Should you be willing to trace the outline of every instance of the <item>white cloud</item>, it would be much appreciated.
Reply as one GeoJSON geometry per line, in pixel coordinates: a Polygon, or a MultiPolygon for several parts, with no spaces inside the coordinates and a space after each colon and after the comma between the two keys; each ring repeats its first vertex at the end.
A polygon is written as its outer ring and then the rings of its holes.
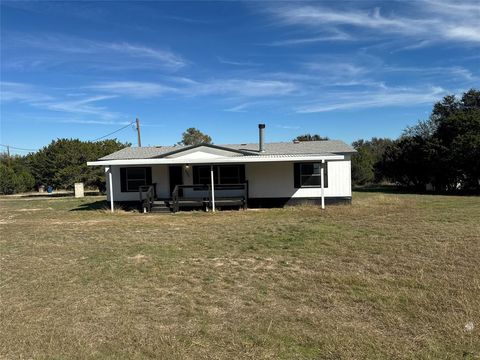
{"type": "Polygon", "coordinates": [[[65,100],[58,96],[47,94],[33,85],[21,83],[1,82],[0,84],[1,94],[0,98],[6,102],[19,102],[34,107],[58,112],[62,112],[76,114],[86,114],[99,117],[102,119],[113,119],[119,115],[110,111],[103,107],[92,105],[97,102],[114,98],[117,95],[100,95],[85,97],[80,97],[75,100],[65,100]]]}
{"type": "Polygon", "coordinates": [[[301,45],[314,43],[318,42],[339,41],[347,41],[352,40],[351,36],[345,33],[339,33],[328,35],[310,36],[312,37],[297,38],[287,39],[275,41],[267,45],[274,46],[280,46],[301,45]]]}
{"type": "Polygon", "coordinates": [[[143,45],[126,42],[104,42],[55,34],[22,34],[14,33],[6,37],[6,47],[17,47],[36,48],[36,60],[33,62],[28,59],[9,59],[10,67],[31,67],[48,66],[50,58],[54,63],[84,60],[85,65],[115,70],[133,67],[157,66],[172,70],[177,70],[189,64],[182,56],[166,49],[155,48],[143,45]],[[140,59],[144,62],[139,63],[140,59]]]}
{"type": "Polygon", "coordinates": [[[372,91],[354,92],[335,92],[329,93],[327,97],[311,103],[307,105],[297,108],[297,113],[312,113],[327,112],[341,110],[347,110],[384,107],[393,106],[410,106],[422,104],[430,104],[438,100],[448,92],[444,89],[439,87],[417,89],[411,88],[389,88],[372,91]]]}
{"type": "Polygon", "coordinates": [[[219,62],[220,63],[228,65],[239,66],[257,66],[261,65],[261,64],[248,61],[236,61],[228,59],[218,56],[217,59],[219,62]]]}
{"type": "Polygon", "coordinates": [[[246,112],[246,108],[252,105],[252,103],[245,103],[238,105],[224,110],[224,111],[229,112],[246,112]]]}
{"type": "Polygon", "coordinates": [[[166,85],[148,82],[128,81],[114,81],[94,85],[87,87],[94,90],[107,92],[115,94],[128,96],[138,98],[144,98],[155,97],[163,95],[169,93],[177,93],[180,91],[174,87],[166,86],[166,85]]]}
{"type": "Polygon", "coordinates": [[[53,100],[51,96],[44,94],[38,92],[35,88],[28,84],[13,82],[8,82],[0,81],[0,89],[1,93],[0,100],[3,102],[15,102],[13,101],[21,102],[42,101],[46,101],[53,100]]]}
{"type": "Polygon", "coordinates": [[[297,130],[301,128],[300,126],[284,125],[280,124],[276,124],[275,127],[282,129],[291,130],[297,130]]]}
{"type": "Polygon", "coordinates": [[[165,65],[172,68],[177,69],[182,67],[187,64],[185,60],[180,56],[170,51],[151,48],[150,47],[134,45],[124,42],[120,43],[98,43],[97,46],[101,47],[103,46],[108,49],[108,48],[118,52],[126,54],[133,57],[142,57],[151,58],[159,61],[165,65]]]}
{"type": "Polygon", "coordinates": [[[434,40],[471,42],[476,43],[480,42],[480,2],[461,2],[425,0],[411,3],[406,7],[401,15],[392,12],[387,15],[383,15],[380,8],[366,9],[354,9],[350,7],[346,9],[328,7],[321,5],[307,5],[303,3],[297,3],[281,6],[269,7],[268,10],[281,24],[304,27],[314,31],[322,31],[326,26],[348,34],[352,38],[360,38],[365,35],[381,37],[385,34],[405,36],[422,40],[434,40]]]}
{"type": "Polygon", "coordinates": [[[249,97],[268,97],[281,96],[289,94],[296,90],[296,85],[290,82],[276,80],[246,79],[218,79],[208,80],[201,82],[190,79],[182,78],[182,81],[176,81],[176,85],[166,85],[157,83],[129,81],[118,82],[116,81],[93,85],[88,87],[89,88],[110,93],[134,97],[156,97],[168,94],[174,94],[186,96],[198,96],[219,95],[249,97]]]}
{"type": "Polygon", "coordinates": [[[205,82],[196,87],[188,90],[194,95],[223,94],[250,97],[261,97],[286,95],[291,93],[297,89],[294,83],[275,80],[253,80],[231,79],[224,80],[220,79],[205,82]]]}

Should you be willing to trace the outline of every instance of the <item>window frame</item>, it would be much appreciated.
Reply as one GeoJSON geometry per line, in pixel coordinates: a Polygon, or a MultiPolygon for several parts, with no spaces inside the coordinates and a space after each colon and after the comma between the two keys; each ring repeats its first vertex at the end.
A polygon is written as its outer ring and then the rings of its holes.
{"type": "Polygon", "coordinates": [[[323,162],[325,163],[319,162],[309,162],[295,163],[294,168],[298,165],[298,174],[295,170],[295,176],[297,177],[295,182],[296,188],[321,188],[321,172],[322,166],[324,169],[324,188],[328,188],[328,161],[323,162]],[[303,183],[305,182],[303,179],[308,177],[309,178],[314,177],[318,178],[318,184],[309,185],[303,183]],[[312,173],[303,173],[303,169],[307,166],[312,166],[312,173]],[[315,173],[315,168],[316,164],[318,167],[318,173],[315,173]]]}
{"type": "MultiPolygon", "coordinates": [[[[239,165],[214,165],[214,185],[237,185],[245,183],[245,181],[242,175],[244,172],[241,168],[243,164],[239,165]],[[237,168],[237,177],[222,176],[222,168],[226,167],[237,168]],[[236,182],[224,182],[223,179],[225,178],[232,179],[236,179],[236,182]]],[[[204,185],[211,185],[210,170],[210,165],[198,165],[196,170],[198,179],[193,179],[195,184],[204,185]],[[208,169],[208,176],[200,176],[200,172],[205,169],[208,169]],[[199,180],[197,182],[194,180],[199,180]],[[200,180],[203,179],[203,182],[200,180]]]]}
{"type": "Polygon", "coordinates": [[[125,192],[138,192],[140,186],[146,186],[148,181],[147,180],[147,168],[145,167],[127,167],[125,171],[125,192]],[[137,177],[139,178],[130,178],[128,173],[132,170],[131,169],[139,170],[139,169],[143,170],[143,178],[137,177]],[[139,182],[139,181],[143,181],[143,185],[139,185],[134,189],[129,188],[129,183],[134,181],[139,182]]]}

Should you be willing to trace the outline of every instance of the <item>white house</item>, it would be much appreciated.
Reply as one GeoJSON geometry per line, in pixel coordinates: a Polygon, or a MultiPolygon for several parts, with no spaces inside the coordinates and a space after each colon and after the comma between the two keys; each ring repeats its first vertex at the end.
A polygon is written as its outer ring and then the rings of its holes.
{"type": "Polygon", "coordinates": [[[128,147],[87,164],[93,166],[103,166],[107,174],[107,196],[113,210],[114,202],[140,204],[145,211],[155,210],[176,211],[183,207],[202,207],[213,210],[222,206],[267,207],[282,206],[287,204],[314,203],[324,207],[326,203],[351,202],[351,155],[356,152],[352,147],[341,141],[332,140],[324,141],[264,143],[264,124],[259,124],[259,144],[241,144],[219,145],[204,144],[187,146],[128,147]]]}

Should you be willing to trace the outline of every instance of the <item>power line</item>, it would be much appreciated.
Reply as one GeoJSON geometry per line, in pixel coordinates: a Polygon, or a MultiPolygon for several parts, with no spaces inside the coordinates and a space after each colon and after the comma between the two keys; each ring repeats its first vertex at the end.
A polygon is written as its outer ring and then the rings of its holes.
{"type": "Polygon", "coordinates": [[[100,137],[93,140],[92,140],[93,142],[105,138],[118,132],[126,128],[135,123],[135,121],[134,121],[130,123],[121,128],[118,129],[110,133],[100,137]]]}
{"type": "MultiPolygon", "coordinates": [[[[134,124],[137,121],[134,121],[110,133],[92,140],[94,142],[100,140],[116,133],[134,124]]],[[[4,144],[0,144],[0,146],[4,147],[8,149],[12,149],[22,151],[26,151],[30,152],[32,151],[36,151],[39,149],[34,149],[22,148],[4,144]]]]}
{"type": "Polygon", "coordinates": [[[0,146],[12,149],[24,151],[36,151],[39,149],[29,149],[16,147],[9,145],[0,144],[0,146]]]}

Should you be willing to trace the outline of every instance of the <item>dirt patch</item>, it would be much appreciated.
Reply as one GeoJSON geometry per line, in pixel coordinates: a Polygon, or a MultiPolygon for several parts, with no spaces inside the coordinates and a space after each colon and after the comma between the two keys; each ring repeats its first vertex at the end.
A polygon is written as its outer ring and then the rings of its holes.
{"type": "Polygon", "coordinates": [[[23,212],[35,211],[50,210],[54,210],[50,207],[46,207],[48,208],[30,208],[18,209],[14,211],[23,212]]]}
{"type": "Polygon", "coordinates": [[[148,257],[142,254],[137,254],[137,255],[130,257],[128,257],[129,260],[134,262],[137,263],[146,262],[148,259],[148,257]]]}

